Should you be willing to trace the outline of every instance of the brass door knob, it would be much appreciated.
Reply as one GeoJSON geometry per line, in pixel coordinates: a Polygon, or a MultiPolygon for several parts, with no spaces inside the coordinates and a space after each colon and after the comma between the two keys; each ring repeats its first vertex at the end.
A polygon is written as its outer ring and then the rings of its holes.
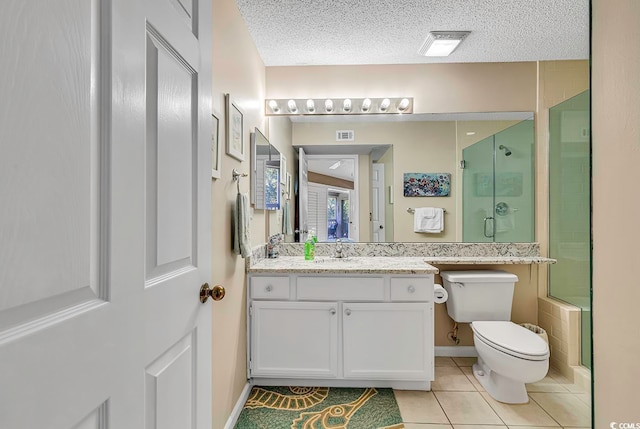
{"type": "Polygon", "coordinates": [[[200,290],[200,299],[201,303],[206,303],[210,296],[214,301],[219,301],[223,299],[225,295],[225,290],[223,286],[217,285],[210,289],[208,283],[205,283],[200,290]]]}

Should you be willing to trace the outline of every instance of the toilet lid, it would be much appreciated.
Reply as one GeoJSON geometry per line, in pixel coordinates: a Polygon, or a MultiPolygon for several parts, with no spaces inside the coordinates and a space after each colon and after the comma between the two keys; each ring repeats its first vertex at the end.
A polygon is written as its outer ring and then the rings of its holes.
{"type": "Polygon", "coordinates": [[[474,332],[481,341],[494,348],[514,356],[530,360],[544,360],[549,357],[549,349],[547,343],[535,333],[521,326],[509,321],[474,321],[471,325],[474,332]]]}

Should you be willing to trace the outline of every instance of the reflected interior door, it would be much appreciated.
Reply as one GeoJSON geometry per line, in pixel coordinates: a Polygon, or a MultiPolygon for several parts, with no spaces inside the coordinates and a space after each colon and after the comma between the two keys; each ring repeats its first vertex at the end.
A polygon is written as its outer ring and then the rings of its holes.
{"type": "Polygon", "coordinates": [[[385,242],[385,232],[384,228],[385,224],[385,194],[384,190],[385,186],[384,175],[384,164],[373,164],[371,172],[372,176],[372,197],[371,206],[372,234],[373,242],[385,242]]]}
{"type": "Polygon", "coordinates": [[[298,228],[299,232],[299,242],[306,242],[308,231],[308,216],[309,192],[308,169],[308,161],[305,152],[303,148],[299,148],[299,166],[298,170],[299,178],[299,195],[298,214],[299,224],[298,228]]]}
{"type": "Polygon", "coordinates": [[[0,17],[0,39],[13,41],[2,45],[0,92],[0,194],[3,200],[0,215],[0,427],[21,429],[118,428],[211,428],[211,306],[199,303],[199,287],[210,278],[211,64],[211,1],[69,0],[64,2],[4,0],[0,17]]]}
{"type": "Polygon", "coordinates": [[[494,136],[490,136],[468,147],[463,150],[464,167],[463,174],[463,242],[494,242],[494,136]]]}

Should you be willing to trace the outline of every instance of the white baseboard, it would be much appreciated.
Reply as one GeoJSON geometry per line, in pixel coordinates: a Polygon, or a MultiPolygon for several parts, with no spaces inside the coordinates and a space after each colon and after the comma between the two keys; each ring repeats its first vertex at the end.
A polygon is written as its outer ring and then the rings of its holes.
{"type": "Polygon", "coordinates": [[[251,391],[252,386],[248,381],[245,386],[228,419],[223,429],[233,429],[248,398],[251,391]]]}
{"type": "Polygon", "coordinates": [[[435,356],[446,357],[477,357],[477,353],[474,346],[435,346],[435,356]]]}

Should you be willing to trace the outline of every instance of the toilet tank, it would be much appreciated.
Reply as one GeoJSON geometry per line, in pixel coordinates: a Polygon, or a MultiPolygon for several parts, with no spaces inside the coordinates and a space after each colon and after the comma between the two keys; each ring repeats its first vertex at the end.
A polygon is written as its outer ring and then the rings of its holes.
{"type": "Polygon", "coordinates": [[[514,274],[498,270],[474,270],[470,271],[445,271],[440,273],[443,280],[443,285],[449,295],[446,304],[448,314],[455,322],[470,323],[474,321],[509,321],[511,317],[514,287],[519,278],[514,274]]]}

